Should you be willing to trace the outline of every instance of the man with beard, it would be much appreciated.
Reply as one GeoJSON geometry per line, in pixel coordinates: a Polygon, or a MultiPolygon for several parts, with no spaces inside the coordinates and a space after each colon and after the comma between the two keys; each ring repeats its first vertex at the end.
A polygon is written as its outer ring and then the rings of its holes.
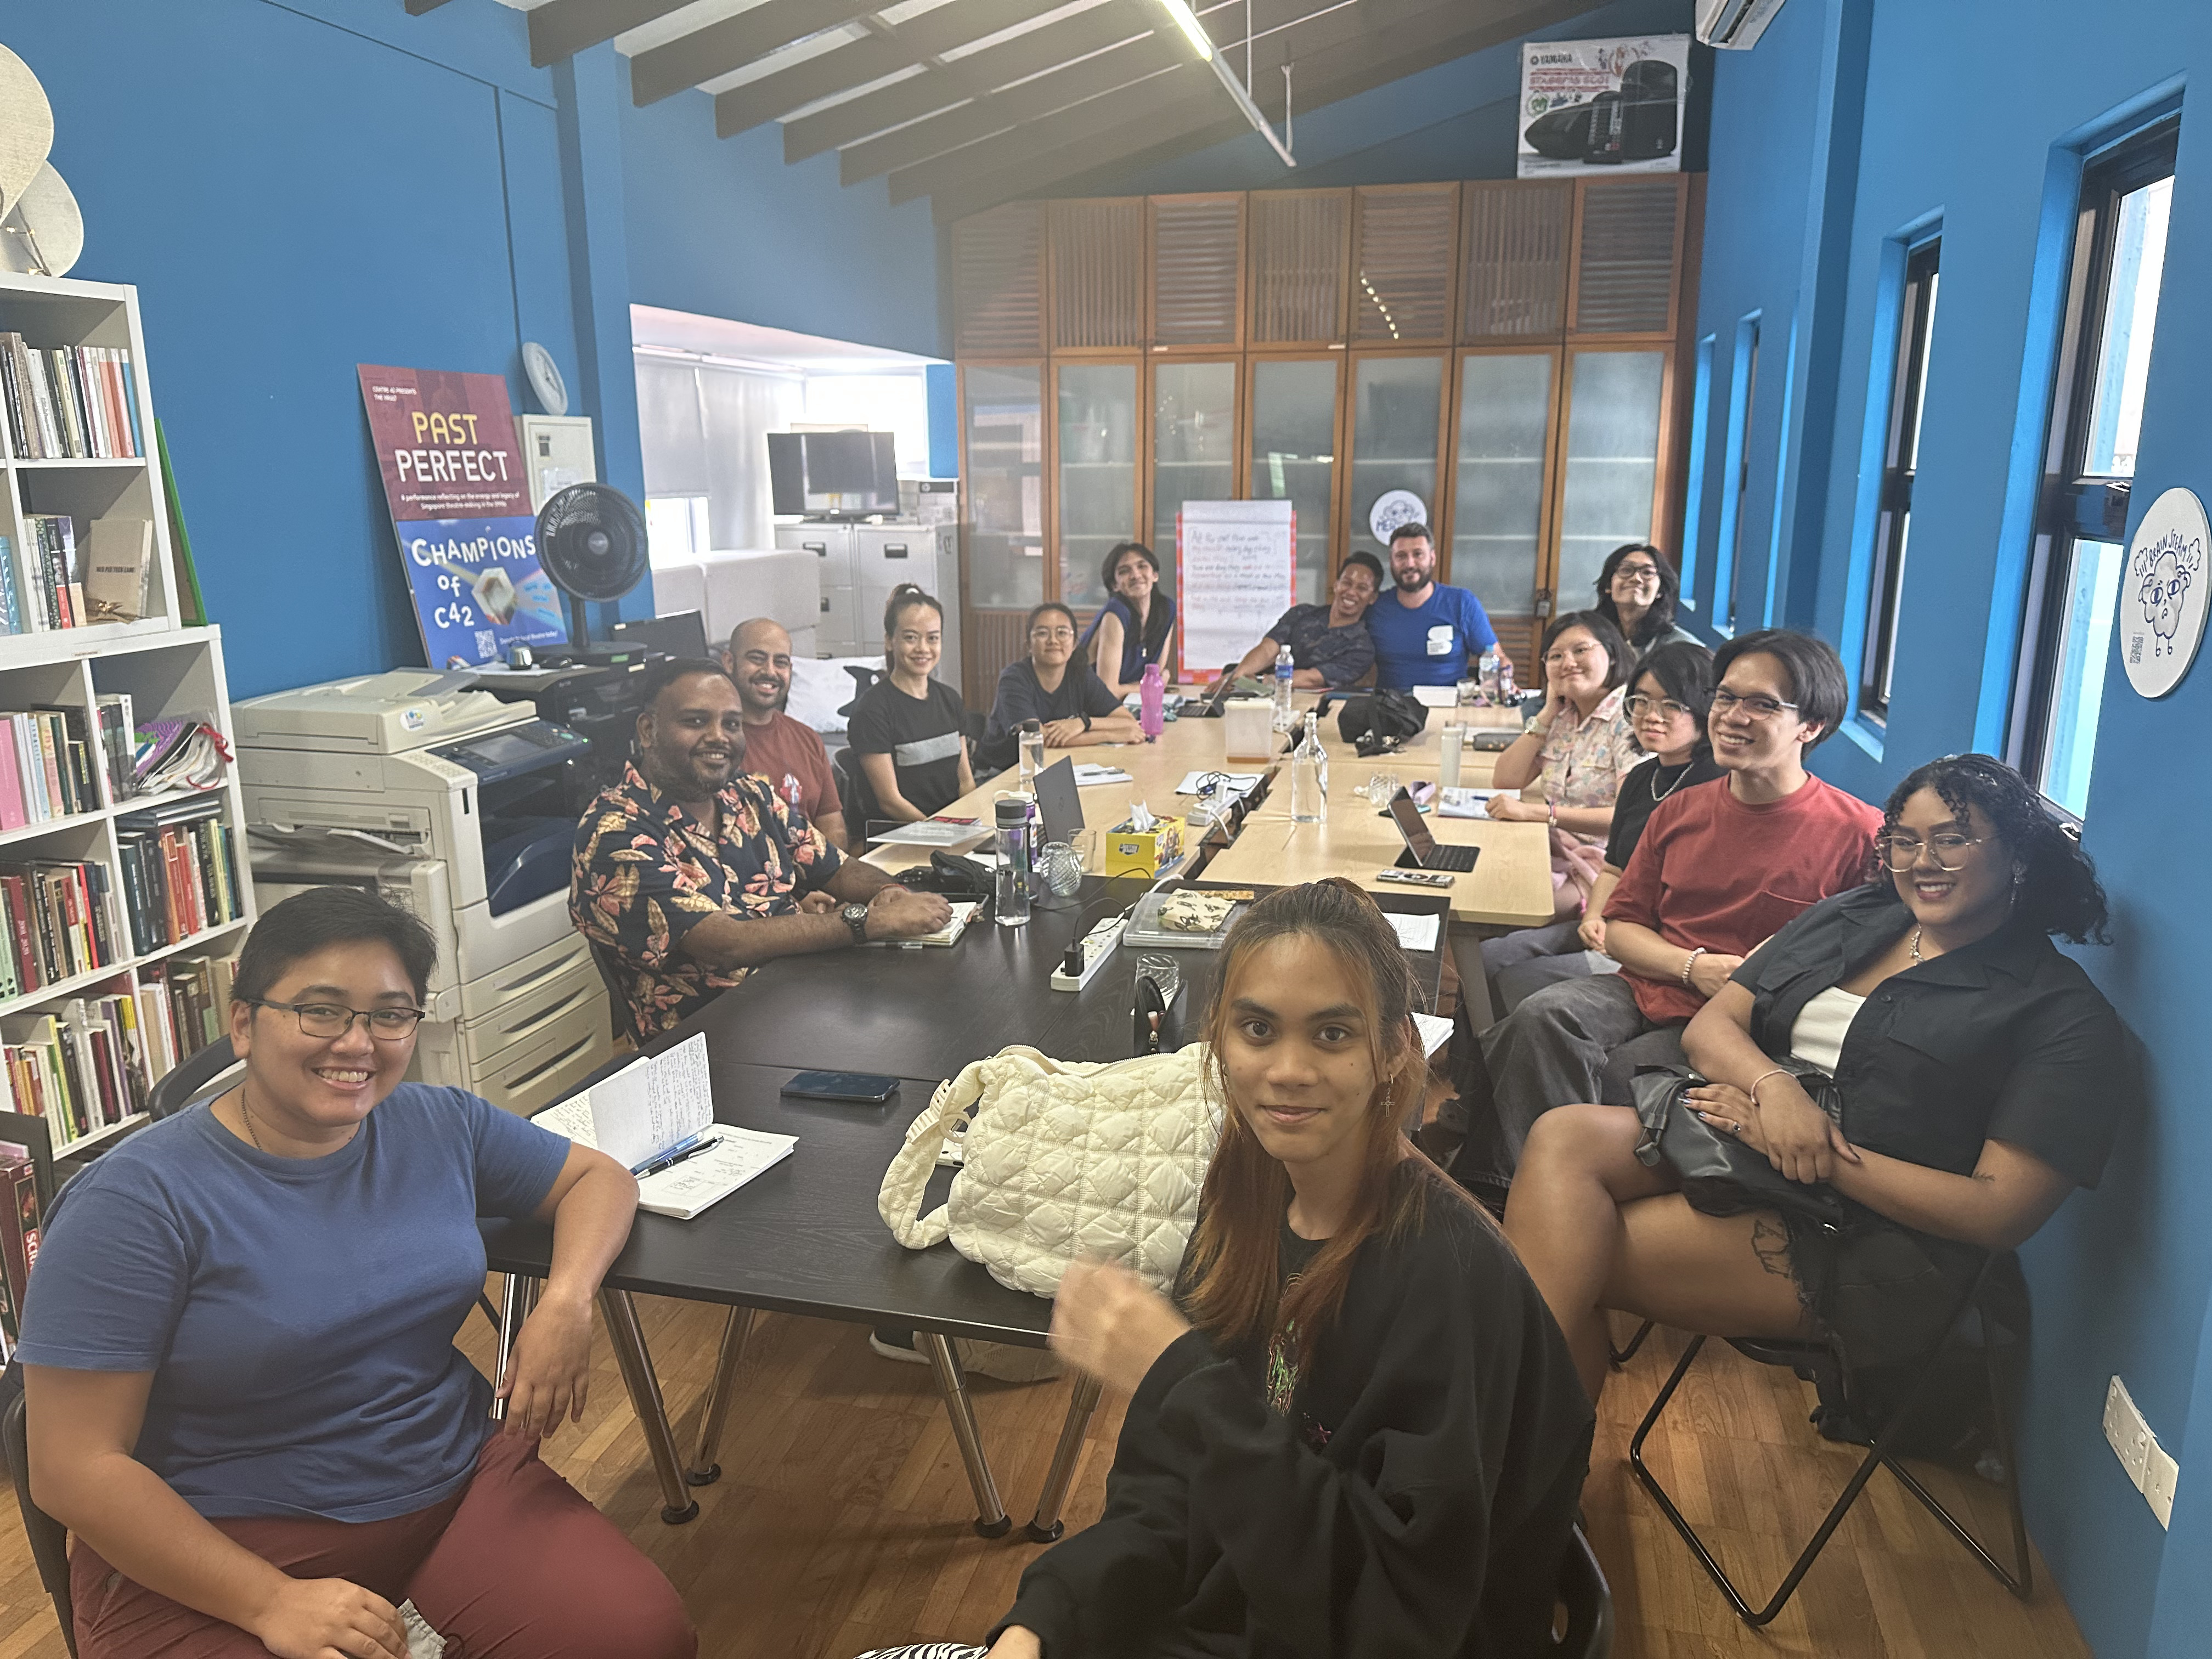
{"type": "Polygon", "coordinates": [[[797,807],[831,846],[843,852],[848,846],[843,806],[822,739],[816,732],[784,714],[792,680],[792,642],[788,631],[772,619],[761,617],[741,623],[732,633],[722,659],[738,688],[745,731],[745,771],[768,779],[773,790],[788,805],[797,807]]]}
{"type": "Polygon", "coordinates": [[[1436,583],[1437,556],[1431,532],[1424,524],[1407,523],[1393,531],[1389,559],[1395,591],[1377,600],[1367,613],[1366,625],[1374,644],[1378,687],[1405,691],[1419,685],[1452,685],[1473,676],[1481,653],[1497,646],[1497,635],[1480,601],[1470,590],[1436,583]]]}
{"type": "Polygon", "coordinates": [[[675,659],[650,670],[636,726],[637,758],[586,810],[574,842],[570,908],[573,923],[609,957],[629,1004],[631,1030],[641,1041],[673,1027],[763,963],[784,956],[927,934],[945,926],[951,910],[941,896],[908,891],[875,867],[846,858],[761,777],[745,775],[746,728],[737,687],[714,662],[675,659]]]}

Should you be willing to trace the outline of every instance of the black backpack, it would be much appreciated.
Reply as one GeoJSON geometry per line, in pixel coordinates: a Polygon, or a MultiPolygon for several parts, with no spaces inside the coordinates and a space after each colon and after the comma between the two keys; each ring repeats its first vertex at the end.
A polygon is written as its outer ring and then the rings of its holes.
{"type": "Polygon", "coordinates": [[[1351,696],[1338,714],[1338,728],[1340,737],[1363,757],[1383,752],[1424,730],[1429,709],[1408,692],[1379,690],[1351,696]]]}

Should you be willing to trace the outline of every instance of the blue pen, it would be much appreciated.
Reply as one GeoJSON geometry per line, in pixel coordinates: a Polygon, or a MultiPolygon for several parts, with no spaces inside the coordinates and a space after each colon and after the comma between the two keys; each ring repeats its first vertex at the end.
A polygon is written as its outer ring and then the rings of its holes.
{"type": "Polygon", "coordinates": [[[719,1133],[708,1139],[703,1131],[683,1143],[671,1152],[631,1170],[632,1176],[641,1179],[660,1172],[708,1150],[720,1143],[719,1133]]]}

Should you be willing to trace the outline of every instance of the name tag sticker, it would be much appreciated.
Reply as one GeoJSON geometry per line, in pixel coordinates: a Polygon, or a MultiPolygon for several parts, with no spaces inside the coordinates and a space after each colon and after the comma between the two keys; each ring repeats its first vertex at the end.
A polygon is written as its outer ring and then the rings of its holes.
{"type": "Polygon", "coordinates": [[[1455,629],[1449,624],[1440,624],[1432,627],[1428,630],[1426,653],[1430,657],[1445,657],[1452,654],[1455,648],[1455,629]]]}

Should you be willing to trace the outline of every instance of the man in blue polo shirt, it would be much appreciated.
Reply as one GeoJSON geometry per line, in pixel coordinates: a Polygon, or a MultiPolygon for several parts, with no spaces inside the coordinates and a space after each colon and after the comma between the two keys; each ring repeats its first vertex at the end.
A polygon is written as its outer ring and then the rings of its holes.
{"type": "Polygon", "coordinates": [[[1481,653],[1497,644],[1495,631],[1473,592],[1435,582],[1436,555],[1431,532],[1424,524],[1407,523],[1393,532],[1389,556],[1395,591],[1378,599],[1367,614],[1367,627],[1374,643],[1378,687],[1403,690],[1419,685],[1449,685],[1474,676],[1481,653]]]}

